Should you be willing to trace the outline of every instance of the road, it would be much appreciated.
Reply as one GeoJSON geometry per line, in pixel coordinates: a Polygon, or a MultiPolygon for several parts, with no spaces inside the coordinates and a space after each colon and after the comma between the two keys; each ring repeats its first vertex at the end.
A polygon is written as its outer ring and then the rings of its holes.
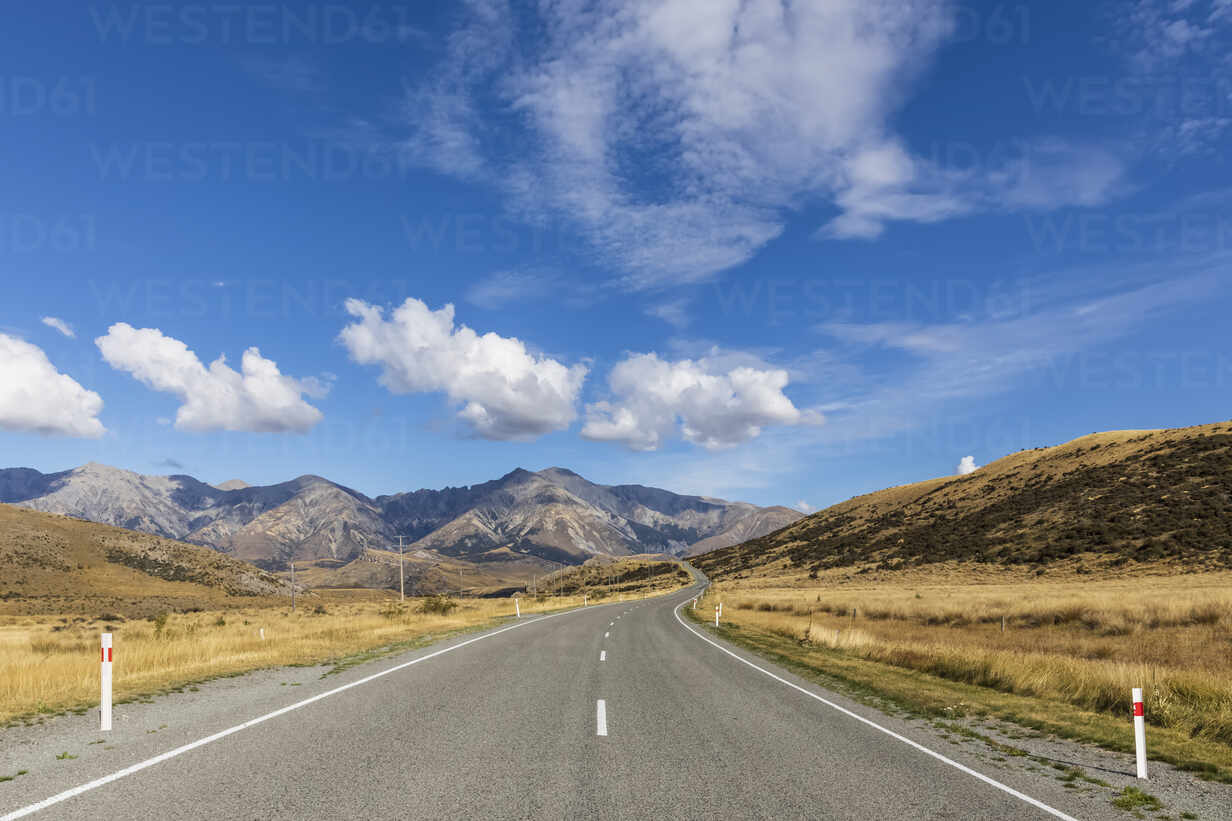
{"type": "Polygon", "coordinates": [[[167,729],[152,733],[153,712],[114,730],[107,746],[83,747],[80,763],[0,784],[0,817],[73,788],[81,791],[30,814],[32,818],[83,819],[534,818],[538,819],[757,818],[870,819],[1055,818],[1067,796],[1056,781],[1013,772],[999,774],[1014,784],[985,782],[960,764],[928,753],[960,754],[918,730],[821,689],[712,638],[676,612],[699,588],[659,598],[603,605],[543,618],[528,618],[485,634],[468,636],[324,679],[314,674],[295,692],[264,679],[165,708],[167,729]],[[236,730],[278,708],[287,711],[236,730]],[[864,723],[841,709],[866,717],[879,726],[864,723]],[[925,750],[907,742],[913,732],[925,750]]]}

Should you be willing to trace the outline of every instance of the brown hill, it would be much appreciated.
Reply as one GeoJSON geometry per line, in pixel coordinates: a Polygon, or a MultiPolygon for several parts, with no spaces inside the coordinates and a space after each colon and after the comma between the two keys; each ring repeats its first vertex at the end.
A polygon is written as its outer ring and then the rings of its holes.
{"type": "Polygon", "coordinates": [[[54,613],[92,614],[113,613],[132,618],[163,611],[255,604],[256,597],[287,596],[290,588],[271,574],[205,547],[187,544],[131,530],[0,504],[0,613],[19,614],[54,613]]]}
{"type": "Polygon", "coordinates": [[[711,576],[791,574],[847,567],[866,571],[903,569],[952,560],[1001,565],[1046,565],[1056,561],[1114,567],[1132,562],[1169,561],[1193,569],[1232,567],[1232,423],[1221,423],[1180,429],[1097,433],[1058,446],[1014,453],[964,476],[943,477],[857,497],[819,512],[768,535],[698,557],[693,562],[711,576]]]}

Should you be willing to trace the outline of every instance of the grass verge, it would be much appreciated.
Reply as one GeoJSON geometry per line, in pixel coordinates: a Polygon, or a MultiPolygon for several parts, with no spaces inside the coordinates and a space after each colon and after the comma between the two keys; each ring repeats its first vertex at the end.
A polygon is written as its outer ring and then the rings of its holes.
{"type": "MultiPolygon", "coordinates": [[[[1118,752],[1133,753],[1132,723],[1057,701],[1013,694],[945,679],[922,672],[859,658],[840,650],[815,645],[752,626],[726,623],[714,633],[810,680],[887,711],[921,717],[951,719],[968,715],[1001,719],[1043,733],[1095,745],[1118,752]]],[[[1210,780],[1232,783],[1232,747],[1165,728],[1151,728],[1149,737],[1150,757],[1210,780]]],[[[684,609],[693,621],[705,626],[707,609],[699,606],[698,610],[684,609]]]]}

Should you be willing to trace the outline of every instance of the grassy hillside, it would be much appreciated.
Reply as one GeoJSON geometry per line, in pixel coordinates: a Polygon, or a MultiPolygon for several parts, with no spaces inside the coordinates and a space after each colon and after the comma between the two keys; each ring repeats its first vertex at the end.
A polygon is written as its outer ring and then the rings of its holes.
{"type": "Polygon", "coordinates": [[[858,573],[920,569],[942,562],[1042,568],[1062,564],[1080,573],[1139,563],[1172,563],[1190,570],[1232,568],[1232,422],[1172,430],[1111,432],[1089,435],[1060,446],[1017,452],[965,476],[945,477],[856,497],[805,518],[775,533],[698,557],[694,562],[713,578],[808,574],[813,577],[844,567],[858,573]]]}
{"type": "Polygon", "coordinates": [[[110,613],[132,618],[170,610],[213,609],[239,604],[249,606],[266,597],[286,598],[287,589],[275,576],[207,548],[92,522],[0,504],[0,614],[21,615],[64,613],[83,615],[110,613]]]}

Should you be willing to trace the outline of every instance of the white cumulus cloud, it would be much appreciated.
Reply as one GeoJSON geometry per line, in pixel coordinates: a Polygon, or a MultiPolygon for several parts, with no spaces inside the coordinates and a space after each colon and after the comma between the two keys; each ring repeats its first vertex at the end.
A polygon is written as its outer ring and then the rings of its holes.
{"type": "Polygon", "coordinates": [[[42,350],[33,344],[0,333],[0,428],[14,431],[88,438],[99,438],[107,431],[97,417],[104,405],[98,393],[87,390],[69,376],[58,372],[42,350]]]}
{"type": "Polygon", "coordinates": [[[62,319],[51,316],[46,316],[41,319],[41,323],[56,330],[66,337],[71,338],[76,338],[75,332],[71,325],[62,319]]]}
{"type": "Polygon", "coordinates": [[[153,328],[136,329],[125,323],[117,323],[95,341],[105,361],[114,368],[125,371],[154,390],[176,395],[182,402],[175,419],[175,428],[188,431],[306,432],[322,420],[321,411],[304,401],[303,395],[321,396],[325,387],[316,379],[300,380],[282,374],[274,361],[264,358],[255,346],[244,351],[239,372],[226,364],[225,356],[220,356],[207,367],[184,343],[153,328]]]}
{"type": "Polygon", "coordinates": [[[819,423],[822,417],[814,411],[800,411],[782,391],[789,383],[788,371],[742,366],[724,369],[711,359],[667,361],[651,353],[631,355],[613,367],[608,379],[612,400],[589,404],[582,436],[590,440],[619,442],[635,450],[655,450],[677,433],[688,441],[712,450],[733,446],[759,436],[765,426],[819,423]]]}
{"type": "Polygon", "coordinates": [[[410,297],[386,317],[384,310],[357,299],[346,300],[346,311],[358,320],[342,329],[339,337],[356,363],[381,365],[380,383],[394,393],[444,392],[452,401],[461,405],[457,415],[481,437],[496,440],[525,440],[568,427],[576,417],[576,404],[588,370],[583,364],[567,366],[554,359],[529,352],[521,340],[492,333],[481,334],[464,325],[455,325],[455,312],[452,303],[434,311],[421,301],[410,297]]]}
{"type": "Polygon", "coordinates": [[[970,455],[962,457],[956,468],[957,475],[967,475],[972,473],[980,467],[975,464],[974,456],[970,455]]]}
{"type": "Polygon", "coordinates": [[[794,507],[799,511],[806,514],[810,513],[815,509],[808,501],[801,500],[796,503],[794,507]]]}

